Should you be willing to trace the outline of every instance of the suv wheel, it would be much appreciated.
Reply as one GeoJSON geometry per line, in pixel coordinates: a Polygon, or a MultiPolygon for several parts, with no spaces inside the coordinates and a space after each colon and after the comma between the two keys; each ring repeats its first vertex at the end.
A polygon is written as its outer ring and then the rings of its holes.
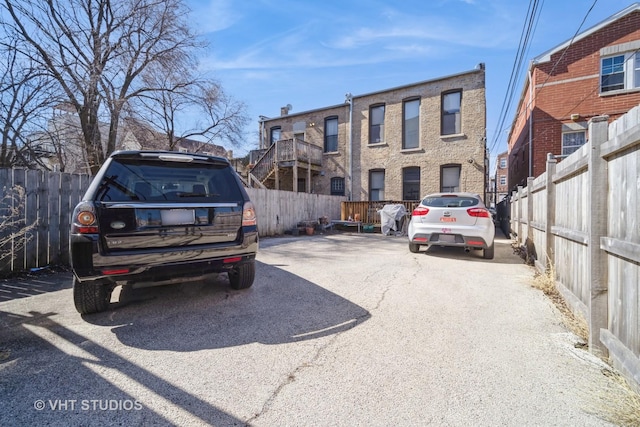
{"type": "Polygon", "coordinates": [[[245,289],[251,287],[253,283],[255,275],[255,261],[251,261],[246,263],[240,264],[230,271],[228,273],[230,284],[232,288],[237,290],[241,289],[245,289]]]}
{"type": "Polygon", "coordinates": [[[111,291],[110,285],[96,281],[79,282],[75,276],[73,279],[73,291],[74,303],[77,311],[81,314],[90,314],[105,311],[110,303],[111,291]]]}
{"type": "Polygon", "coordinates": [[[418,253],[420,249],[420,247],[418,244],[410,243],[409,244],[409,249],[411,253],[418,253]]]}

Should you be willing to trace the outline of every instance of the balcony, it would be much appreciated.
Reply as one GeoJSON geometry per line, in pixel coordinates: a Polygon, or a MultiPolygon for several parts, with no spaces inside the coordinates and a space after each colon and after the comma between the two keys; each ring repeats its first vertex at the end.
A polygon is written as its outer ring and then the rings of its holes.
{"type": "Polygon", "coordinates": [[[299,139],[295,138],[277,141],[267,149],[255,150],[250,153],[250,162],[252,166],[248,174],[250,185],[263,188],[282,189],[289,189],[295,191],[303,191],[298,186],[302,179],[306,187],[304,191],[311,192],[311,183],[312,177],[320,173],[322,166],[322,148],[299,139]]]}

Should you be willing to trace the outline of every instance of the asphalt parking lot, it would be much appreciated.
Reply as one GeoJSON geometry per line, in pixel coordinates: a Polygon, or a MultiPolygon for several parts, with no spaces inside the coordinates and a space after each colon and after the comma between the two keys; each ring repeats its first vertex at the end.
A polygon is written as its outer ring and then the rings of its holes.
{"type": "Polygon", "coordinates": [[[497,237],[495,260],[483,260],[481,251],[468,253],[456,248],[434,248],[428,253],[410,254],[406,238],[375,234],[335,233],[322,235],[262,239],[254,287],[244,291],[231,291],[223,274],[202,282],[116,292],[108,312],[82,317],[73,309],[70,274],[64,272],[0,281],[0,425],[65,425],[363,426],[470,425],[495,426],[610,425],[597,415],[602,393],[609,386],[604,363],[575,346],[576,338],[564,327],[559,313],[544,294],[530,286],[534,270],[523,264],[503,235],[497,237]]]}

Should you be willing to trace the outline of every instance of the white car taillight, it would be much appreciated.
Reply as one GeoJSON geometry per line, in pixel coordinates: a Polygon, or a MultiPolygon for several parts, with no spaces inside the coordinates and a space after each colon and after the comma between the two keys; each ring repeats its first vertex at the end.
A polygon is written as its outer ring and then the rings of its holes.
{"type": "Polygon", "coordinates": [[[419,206],[414,209],[412,213],[412,216],[423,216],[428,214],[429,210],[428,208],[419,206]]]}
{"type": "Polygon", "coordinates": [[[469,208],[471,209],[467,209],[467,212],[470,216],[475,217],[481,217],[488,218],[491,216],[488,210],[481,208],[469,208]]]}

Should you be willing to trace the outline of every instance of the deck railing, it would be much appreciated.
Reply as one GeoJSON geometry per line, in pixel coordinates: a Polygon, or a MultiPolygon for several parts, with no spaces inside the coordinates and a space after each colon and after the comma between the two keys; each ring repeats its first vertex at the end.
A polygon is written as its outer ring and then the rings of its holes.
{"type": "Polygon", "coordinates": [[[407,212],[409,215],[419,203],[419,200],[411,201],[403,200],[405,201],[346,201],[341,203],[341,220],[356,219],[358,218],[364,224],[380,224],[381,222],[379,211],[387,204],[403,204],[407,212]]]}
{"type": "Polygon", "coordinates": [[[285,162],[298,161],[320,166],[322,163],[322,148],[299,139],[292,139],[280,140],[273,144],[268,149],[256,150],[251,152],[251,159],[256,159],[255,163],[251,171],[252,175],[261,182],[267,179],[279,162],[285,162]]]}

